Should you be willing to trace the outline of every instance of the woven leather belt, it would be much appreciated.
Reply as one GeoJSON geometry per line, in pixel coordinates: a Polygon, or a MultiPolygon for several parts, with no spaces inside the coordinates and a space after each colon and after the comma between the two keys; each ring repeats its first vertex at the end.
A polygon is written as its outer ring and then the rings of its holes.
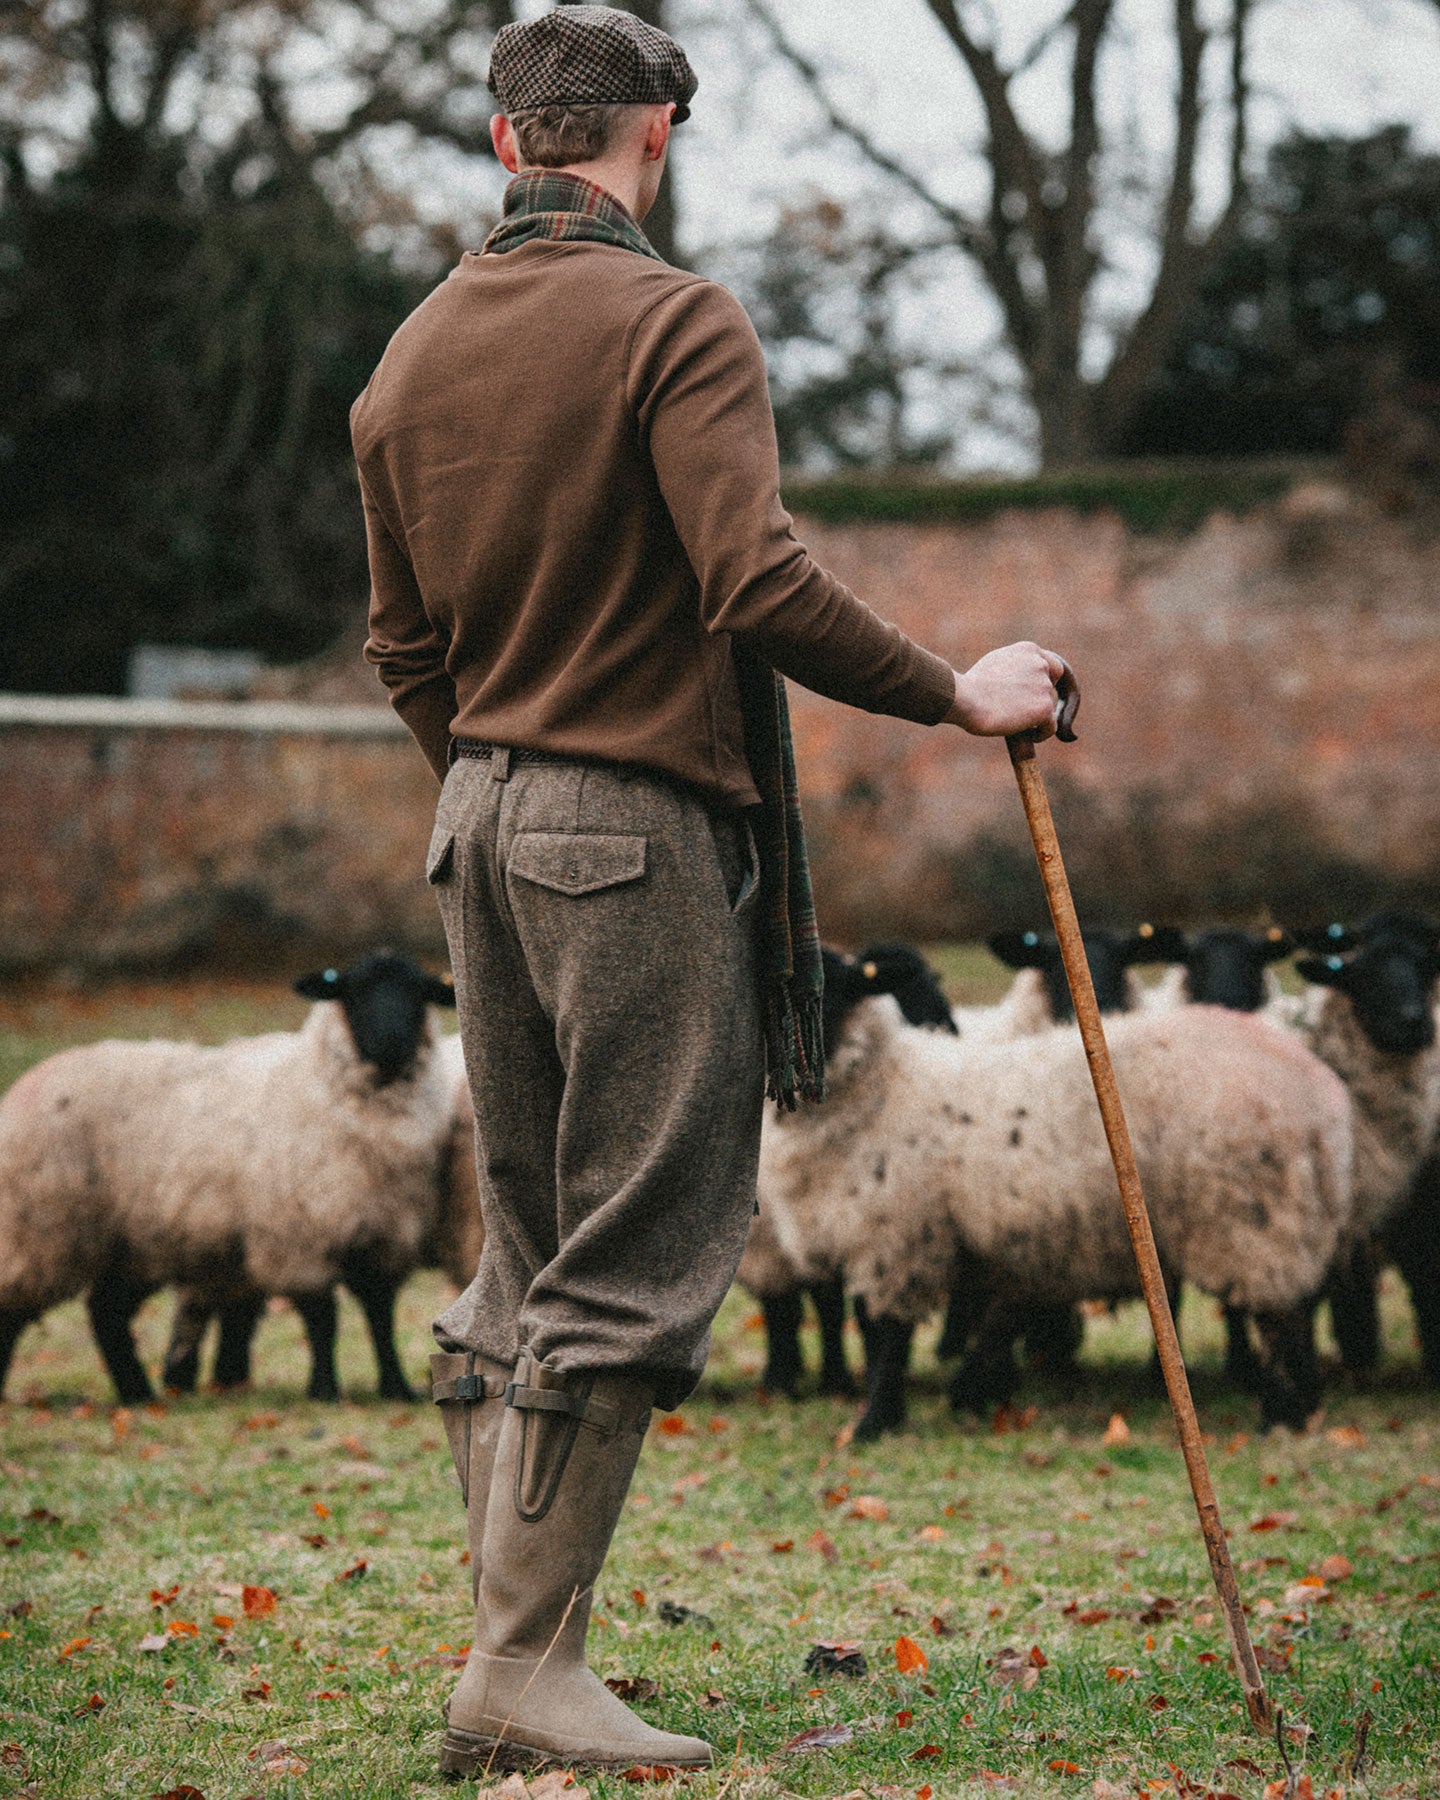
{"type": "Polygon", "coordinates": [[[535,748],[498,746],[487,742],[456,737],[452,740],[454,757],[481,760],[490,760],[497,750],[508,749],[509,759],[512,763],[535,763],[574,760],[535,748]]]}

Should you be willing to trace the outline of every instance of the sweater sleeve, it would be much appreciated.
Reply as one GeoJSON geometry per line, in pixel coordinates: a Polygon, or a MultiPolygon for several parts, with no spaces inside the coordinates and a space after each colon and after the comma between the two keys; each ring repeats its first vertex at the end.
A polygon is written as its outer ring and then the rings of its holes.
{"type": "Polygon", "coordinates": [[[455,685],[446,665],[448,644],[426,612],[409,558],[387,523],[361,471],[371,585],[368,637],[363,654],[376,668],[395,709],[416,740],[442,784],[448,767],[452,722],[458,710],[455,685]]]}
{"type": "Polygon", "coordinates": [[[793,535],[791,518],[779,499],[778,455],[762,350],[745,311],[728,291],[714,283],[694,280],[668,294],[641,318],[632,337],[627,377],[631,401],[673,523],[699,581],[701,616],[708,631],[731,633],[783,674],[830,698],[867,710],[932,725],[943,719],[955,699],[950,664],[918,646],[814,562],[793,535]]]}

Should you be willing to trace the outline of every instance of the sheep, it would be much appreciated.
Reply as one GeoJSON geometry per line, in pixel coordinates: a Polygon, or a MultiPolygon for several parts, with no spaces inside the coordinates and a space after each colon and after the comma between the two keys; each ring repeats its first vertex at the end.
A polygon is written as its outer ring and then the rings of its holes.
{"type": "MultiPolygon", "coordinates": [[[[775,1121],[762,1139],[761,1190],[783,1246],[806,1279],[839,1272],[866,1308],[867,1404],[855,1435],[869,1439],[904,1420],[902,1369],[888,1352],[945,1295],[959,1259],[981,1263],[1003,1307],[1019,1295],[1059,1303],[1136,1294],[1139,1280],[1078,1032],[1058,1029],[1015,1044],[967,1044],[907,1027],[891,1000],[871,997],[836,957],[826,957],[830,1102],[775,1121]]],[[[1205,1006],[1154,1017],[1141,1011],[1112,1021],[1111,1044],[1162,1259],[1182,1277],[1253,1312],[1265,1363],[1263,1422],[1302,1425],[1320,1396],[1308,1307],[1349,1217],[1353,1111],[1340,1079],[1295,1039],[1266,1021],[1205,1006]]]]}
{"type": "Polygon", "coordinates": [[[1149,1010],[1162,1011],[1190,1002],[1218,1005],[1250,1013],[1275,1004],[1284,997],[1272,965],[1294,953],[1295,943],[1278,926],[1255,932],[1235,927],[1214,927],[1193,933],[1167,932],[1167,943],[1173,951],[1172,966],[1158,985],[1146,991],[1145,1004],[1149,1010]]]}
{"type": "MultiPolygon", "coordinates": [[[[794,1396],[803,1370],[799,1341],[803,1288],[779,1244],[767,1213],[762,1210],[753,1220],[736,1280],[761,1303],[767,1338],[767,1362],[761,1385],[768,1392],[794,1396]]],[[[885,943],[868,946],[845,962],[876,990],[892,993],[910,1023],[955,1031],[938,975],[918,952],[905,944],[885,943]]],[[[843,1285],[834,1278],[809,1286],[821,1334],[822,1364],[817,1390],[820,1395],[850,1397],[857,1391],[844,1356],[843,1331],[845,1314],[843,1285]]]]}
{"type": "MultiPolygon", "coordinates": [[[[953,1290],[936,1353],[942,1360],[965,1359],[966,1365],[952,1376],[952,1392],[960,1403],[978,1406],[984,1402],[1015,1342],[1023,1339],[1029,1357],[1063,1379],[1070,1375],[1083,1340],[1083,1321],[1076,1308],[1024,1305],[1010,1318],[1001,1318],[992,1307],[976,1270],[953,1290]],[[977,1337],[984,1320],[986,1336],[977,1337]]],[[[957,1032],[967,1041],[1013,1041],[1074,1020],[1073,1004],[1058,942],[1053,933],[1009,930],[993,933],[986,941],[991,953],[1018,973],[1008,993],[997,1006],[956,1008],[957,1032]]],[[[1146,1003],[1147,992],[1133,971],[1136,965],[1171,961],[1184,945],[1182,936],[1170,928],[1143,924],[1131,933],[1096,927],[1081,933],[1098,1006],[1103,1015],[1134,1011],[1146,1003]]]]}
{"type": "MultiPolygon", "coordinates": [[[[440,1267],[458,1287],[466,1287],[476,1274],[484,1239],[479,1203],[473,1107],[458,1036],[440,1037],[435,1050],[454,1082],[454,1119],[441,1170],[435,1229],[421,1253],[419,1267],[440,1267]]],[[[254,1289],[244,1294],[229,1293],[216,1305],[213,1294],[189,1286],[179,1291],[162,1378],[167,1391],[180,1394],[193,1392],[198,1381],[201,1342],[212,1318],[219,1317],[219,1335],[213,1373],[214,1385],[223,1389],[249,1385],[251,1345],[265,1305],[265,1296],[254,1289]]],[[[373,1345],[382,1375],[382,1398],[403,1398],[405,1393],[395,1388],[393,1372],[400,1366],[394,1347],[392,1330],[373,1345]],[[383,1390],[387,1372],[393,1392],[383,1390]]],[[[311,1345],[312,1366],[333,1367],[333,1333],[328,1341],[311,1345]]]]}
{"type": "MultiPolygon", "coordinates": [[[[454,1123],[453,1082],[436,1050],[429,1006],[453,1006],[453,989],[402,957],[382,952],[296,982],[296,991],[316,1001],[302,1028],[208,1048],[188,1043],[111,1041],[61,1052],[26,1072],[0,1101],[0,1392],[19,1331],[51,1306],[87,1289],[91,1327],[122,1402],[152,1397],[129,1325],[144,1295],[167,1283],[191,1283],[219,1296],[243,1286],[292,1298],[314,1344],[333,1336],[333,1285],[342,1278],[364,1306],[377,1346],[387,1341],[394,1296],[434,1228],[439,1171],[454,1123]]],[[[336,1398],[333,1368],[317,1358],[308,1389],[314,1398],[336,1398]]],[[[382,1386],[397,1392],[405,1380],[397,1365],[382,1369],[382,1386]]]]}
{"type": "Polygon", "coordinates": [[[1427,1373],[1440,1366],[1440,1320],[1436,1316],[1437,1173],[1432,1162],[1440,1148],[1440,1046],[1437,1042],[1436,986],[1440,976],[1440,935],[1430,919],[1393,911],[1378,915],[1357,930],[1337,925],[1291,933],[1305,948],[1322,953],[1298,961],[1297,970],[1311,985],[1295,1027],[1316,1054],[1340,1075],[1350,1093],[1356,1113],[1355,1212],[1325,1285],[1344,1367],[1364,1374],[1378,1362],[1377,1253],[1395,1255],[1409,1279],[1422,1331],[1427,1373]]]}

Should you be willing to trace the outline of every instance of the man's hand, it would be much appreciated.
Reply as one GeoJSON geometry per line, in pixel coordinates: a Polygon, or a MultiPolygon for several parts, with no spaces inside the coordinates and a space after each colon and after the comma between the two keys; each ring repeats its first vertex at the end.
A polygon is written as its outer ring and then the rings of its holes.
{"type": "Polygon", "coordinates": [[[1027,640],[991,651],[964,672],[955,672],[955,701],[945,720],[976,736],[1006,736],[1033,730],[1041,740],[1053,735],[1056,727],[1057,683],[1065,669],[1061,657],[1027,640]]]}

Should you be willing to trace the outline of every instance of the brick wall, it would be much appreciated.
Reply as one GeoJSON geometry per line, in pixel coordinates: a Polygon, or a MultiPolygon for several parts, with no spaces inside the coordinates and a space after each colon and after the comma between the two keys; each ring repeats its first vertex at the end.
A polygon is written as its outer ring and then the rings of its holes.
{"type": "MultiPolygon", "coordinates": [[[[1030,635],[1070,654],[1085,686],[1080,743],[1040,753],[1082,911],[1095,918],[1320,917],[1400,898],[1440,904],[1440,544],[1333,487],[1313,485],[1242,521],[1220,514],[1187,539],[1136,538],[1114,516],[1014,512],[977,525],[803,525],[812,549],[882,612],[961,664],[997,642],[1030,635]]],[[[199,961],[288,967],[384,940],[435,955],[444,947],[420,869],[434,806],[433,779],[384,706],[216,706],[13,698],[0,704],[0,970],[182,966],[199,961]]],[[[824,927],[842,942],[889,931],[936,939],[1042,916],[1004,747],[856,714],[796,692],[794,708],[824,927]]]]}

